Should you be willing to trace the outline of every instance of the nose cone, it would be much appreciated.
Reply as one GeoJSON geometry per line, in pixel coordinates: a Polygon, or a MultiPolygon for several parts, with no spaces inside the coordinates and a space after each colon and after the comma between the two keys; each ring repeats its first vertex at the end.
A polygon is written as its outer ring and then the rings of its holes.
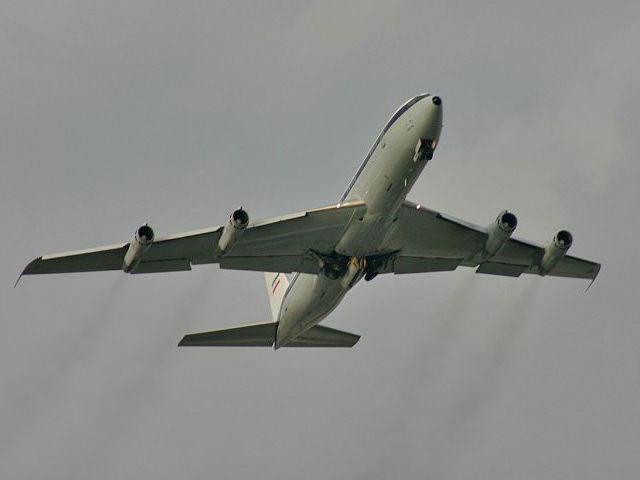
{"type": "Polygon", "coordinates": [[[441,97],[433,95],[426,98],[423,102],[425,115],[425,119],[423,137],[426,138],[438,138],[442,126],[443,114],[443,106],[441,97]]]}
{"type": "Polygon", "coordinates": [[[431,96],[428,101],[431,113],[432,117],[433,116],[441,122],[442,118],[442,112],[443,108],[442,101],[441,97],[437,96],[431,96]]]}
{"type": "Polygon", "coordinates": [[[418,141],[425,147],[423,151],[424,159],[431,160],[439,140],[442,127],[443,109],[442,101],[441,97],[433,95],[427,95],[420,100],[417,106],[417,113],[416,118],[419,119],[416,126],[418,127],[413,134],[417,136],[416,140],[410,141],[418,141]]]}

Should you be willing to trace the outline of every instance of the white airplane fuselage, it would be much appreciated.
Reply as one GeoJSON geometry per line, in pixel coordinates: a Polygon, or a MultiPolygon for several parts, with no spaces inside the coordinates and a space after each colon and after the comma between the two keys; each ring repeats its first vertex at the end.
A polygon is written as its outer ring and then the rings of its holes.
{"type": "Polygon", "coordinates": [[[344,231],[335,248],[335,254],[350,261],[339,276],[320,274],[297,274],[293,279],[286,293],[279,312],[275,349],[284,346],[304,332],[317,324],[335,309],[349,289],[364,275],[364,257],[380,253],[386,238],[390,234],[399,209],[406,196],[432,155],[440,135],[442,124],[442,105],[439,97],[423,94],[413,98],[404,104],[387,123],[340,201],[345,202],[357,200],[366,202],[366,213],[361,217],[353,218],[344,231]]]}

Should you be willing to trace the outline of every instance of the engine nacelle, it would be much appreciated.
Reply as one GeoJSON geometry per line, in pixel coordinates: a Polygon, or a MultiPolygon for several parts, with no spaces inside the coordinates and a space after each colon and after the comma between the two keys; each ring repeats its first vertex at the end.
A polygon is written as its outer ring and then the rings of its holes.
{"type": "Polygon", "coordinates": [[[494,222],[490,225],[487,228],[488,237],[485,243],[483,251],[483,258],[488,259],[494,256],[500,251],[515,229],[517,225],[517,219],[515,215],[505,210],[499,214],[494,222]]]}
{"type": "Polygon", "coordinates": [[[123,271],[129,273],[134,270],[143,258],[145,254],[151,246],[154,240],[154,233],[152,228],[146,224],[136,230],[135,234],[125,255],[123,263],[123,271]]]}
{"type": "Polygon", "coordinates": [[[573,241],[571,233],[565,230],[563,230],[554,235],[555,236],[544,245],[544,253],[540,263],[540,274],[545,275],[553,269],[571,246],[573,241]]]}
{"type": "Polygon", "coordinates": [[[227,223],[224,227],[217,246],[218,250],[222,254],[230,250],[237,240],[242,234],[246,228],[249,222],[249,214],[241,207],[232,213],[227,223]]]}

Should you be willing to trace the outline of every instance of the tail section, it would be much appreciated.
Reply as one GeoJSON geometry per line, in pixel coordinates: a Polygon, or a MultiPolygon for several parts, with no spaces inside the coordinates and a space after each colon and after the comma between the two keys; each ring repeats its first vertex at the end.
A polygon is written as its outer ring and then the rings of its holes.
{"type": "MultiPolygon", "coordinates": [[[[188,335],[181,340],[178,346],[272,346],[275,340],[278,322],[268,322],[259,324],[248,325],[188,335]]],[[[359,340],[360,336],[319,325],[316,325],[294,339],[291,343],[284,345],[286,347],[351,347],[359,340]]]]}
{"type": "MultiPolygon", "coordinates": [[[[187,335],[180,341],[179,346],[273,346],[277,333],[279,312],[287,290],[289,286],[289,282],[285,274],[268,272],[264,274],[273,320],[269,322],[222,329],[212,331],[187,335]]],[[[360,336],[319,325],[316,325],[299,335],[283,346],[288,347],[351,347],[359,341],[360,336]]]]}
{"type": "Polygon", "coordinates": [[[248,325],[217,330],[213,331],[187,335],[181,340],[178,346],[272,346],[275,340],[277,326],[277,322],[268,322],[266,323],[248,325]]]}
{"type": "Polygon", "coordinates": [[[269,299],[272,316],[274,322],[278,322],[278,317],[281,305],[289,285],[289,281],[284,273],[265,272],[264,274],[267,291],[269,299]]]}

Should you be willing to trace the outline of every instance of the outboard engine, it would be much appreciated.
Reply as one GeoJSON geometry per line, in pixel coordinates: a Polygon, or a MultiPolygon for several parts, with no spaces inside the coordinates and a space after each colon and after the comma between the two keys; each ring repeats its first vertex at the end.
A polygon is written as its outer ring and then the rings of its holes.
{"type": "Polygon", "coordinates": [[[240,207],[232,213],[227,223],[224,227],[218,242],[217,247],[220,254],[223,254],[230,250],[237,240],[237,239],[241,237],[249,222],[249,214],[241,207],[240,207]]]}
{"type": "Polygon", "coordinates": [[[130,273],[135,269],[151,246],[154,240],[154,233],[152,228],[147,224],[145,224],[137,229],[124,258],[123,265],[123,272],[130,273]]]}
{"type": "Polygon", "coordinates": [[[545,275],[551,271],[565,254],[571,246],[573,241],[571,233],[565,230],[563,230],[553,235],[555,236],[544,245],[544,253],[540,263],[540,275],[545,275]]]}

